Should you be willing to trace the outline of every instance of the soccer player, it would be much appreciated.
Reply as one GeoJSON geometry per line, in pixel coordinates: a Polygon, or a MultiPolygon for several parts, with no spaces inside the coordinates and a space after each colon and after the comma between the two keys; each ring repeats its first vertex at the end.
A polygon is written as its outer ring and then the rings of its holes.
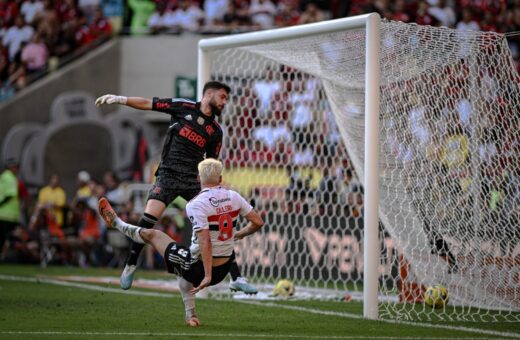
{"type": "Polygon", "coordinates": [[[166,234],[160,230],[142,228],[125,223],[117,216],[105,198],[99,199],[99,213],[109,227],[116,228],[135,242],[139,244],[149,243],[163,256],[166,263],[168,272],[178,276],[180,290],[185,307],[187,325],[194,327],[200,326],[200,322],[195,313],[195,294],[205,287],[217,284],[225,278],[234,260],[234,241],[239,240],[259,230],[264,223],[261,217],[241,195],[234,191],[221,186],[223,165],[220,161],[208,158],[199,163],[198,168],[202,191],[187,204],[186,208],[188,216],[193,226],[192,240],[189,250],[177,244],[166,234]],[[239,215],[244,217],[249,221],[247,225],[238,231],[234,232],[239,215]]]}
{"type": "MultiPolygon", "coordinates": [[[[200,184],[197,178],[197,164],[205,158],[217,158],[220,151],[223,133],[219,125],[214,119],[220,115],[229,97],[230,87],[222,82],[211,81],[206,83],[203,89],[203,97],[199,103],[185,99],[162,99],[156,98],[150,99],[138,97],[128,97],[109,94],[97,98],[96,105],[109,104],[120,104],[143,110],[152,110],[166,113],[171,115],[170,125],[167,132],[159,166],[156,172],[156,180],[149,193],[143,215],[138,224],[141,228],[152,229],[167,207],[178,195],[189,201],[200,192],[200,184]]],[[[139,254],[143,248],[143,244],[133,242],[127,262],[120,279],[121,288],[126,290],[131,288],[139,254]]],[[[243,291],[248,294],[257,294],[256,288],[249,284],[245,278],[241,277],[236,261],[231,267],[231,276],[230,289],[243,291]]]]}

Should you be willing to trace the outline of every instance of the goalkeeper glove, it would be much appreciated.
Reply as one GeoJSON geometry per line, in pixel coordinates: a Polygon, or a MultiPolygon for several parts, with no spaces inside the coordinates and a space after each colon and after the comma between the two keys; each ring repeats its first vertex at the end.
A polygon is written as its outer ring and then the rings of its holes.
{"type": "Polygon", "coordinates": [[[97,98],[95,102],[96,106],[99,106],[103,104],[126,104],[127,102],[127,97],[123,96],[120,96],[108,94],[97,98]]]}

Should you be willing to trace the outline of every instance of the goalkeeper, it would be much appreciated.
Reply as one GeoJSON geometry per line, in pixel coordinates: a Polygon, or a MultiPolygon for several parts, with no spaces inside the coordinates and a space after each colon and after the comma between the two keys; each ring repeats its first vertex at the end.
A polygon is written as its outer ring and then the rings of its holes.
{"type": "Polygon", "coordinates": [[[135,242],[139,244],[149,243],[163,256],[166,263],[168,272],[178,276],[180,290],[185,307],[187,325],[195,327],[201,324],[195,313],[195,294],[205,287],[217,284],[225,278],[234,260],[234,242],[259,230],[264,223],[261,217],[241,195],[220,185],[222,178],[222,162],[209,158],[199,163],[198,168],[202,191],[187,204],[186,208],[188,216],[193,226],[192,242],[189,249],[177,245],[168,235],[161,231],[142,228],[128,224],[118,218],[105,198],[101,198],[99,202],[99,213],[109,227],[116,228],[135,242]],[[239,215],[243,216],[249,221],[245,228],[234,232],[239,215]]]}
{"type": "MultiPolygon", "coordinates": [[[[215,117],[220,115],[229,98],[230,87],[222,82],[211,81],[206,83],[203,89],[203,98],[199,103],[186,99],[166,99],[117,96],[109,94],[97,98],[96,105],[109,104],[120,104],[143,110],[154,110],[171,115],[170,124],[166,136],[159,166],[155,174],[156,178],[155,182],[149,193],[142,218],[138,223],[139,227],[147,229],[153,228],[163,213],[165,209],[176,197],[180,196],[189,201],[199,193],[200,187],[197,177],[197,164],[205,158],[217,158],[220,151],[223,133],[215,117]]],[[[131,288],[139,254],[145,245],[133,242],[127,262],[120,279],[121,288],[126,290],[131,288]]],[[[239,290],[249,294],[254,294],[258,291],[241,276],[238,266],[234,262],[230,271],[232,278],[230,285],[231,290],[239,290]]]]}

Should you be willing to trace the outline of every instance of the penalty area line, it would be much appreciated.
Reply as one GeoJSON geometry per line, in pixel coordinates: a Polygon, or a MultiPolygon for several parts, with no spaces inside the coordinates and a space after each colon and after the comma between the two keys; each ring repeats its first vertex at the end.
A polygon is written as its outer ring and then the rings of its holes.
{"type": "MultiPolygon", "coordinates": [[[[83,284],[43,278],[22,277],[16,276],[0,275],[0,280],[39,283],[45,283],[90,290],[141,296],[159,297],[166,298],[171,298],[173,294],[124,290],[99,286],[90,284],[83,284]]],[[[443,329],[497,336],[508,338],[520,338],[520,333],[504,332],[461,326],[454,326],[424,323],[420,323],[385,319],[367,320],[368,321],[383,322],[387,323],[429,328],[438,329],[443,329]]],[[[233,300],[237,302],[271,308],[279,308],[321,315],[336,316],[345,318],[366,320],[361,315],[350,313],[330,311],[326,311],[318,309],[282,304],[278,304],[270,302],[260,302],[248,300],[233,300]]],[[[335,338],[328,335],[326,338],[335,338]]],[[[0,332],[1,335],[5,332],[0,332]]]]}

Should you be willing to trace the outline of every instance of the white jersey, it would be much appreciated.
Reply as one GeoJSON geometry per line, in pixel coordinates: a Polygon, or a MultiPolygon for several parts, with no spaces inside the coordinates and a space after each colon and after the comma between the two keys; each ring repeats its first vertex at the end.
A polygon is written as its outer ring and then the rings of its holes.
{"type": "Polygon", "coordinates": [[[212,246],[212,257],[224,257],[231,256],[234,248],[234,229],[239,216],[247,215],[254,208],[240,195],[235,191],[219,186],[204,189],[186,205],[187,214],[191,222],[193,228],[192,241],[190,249],[193,258],[199,259],[200,255],[200,249],[197,234],[198,230],[209,229],[212,246]]]}

